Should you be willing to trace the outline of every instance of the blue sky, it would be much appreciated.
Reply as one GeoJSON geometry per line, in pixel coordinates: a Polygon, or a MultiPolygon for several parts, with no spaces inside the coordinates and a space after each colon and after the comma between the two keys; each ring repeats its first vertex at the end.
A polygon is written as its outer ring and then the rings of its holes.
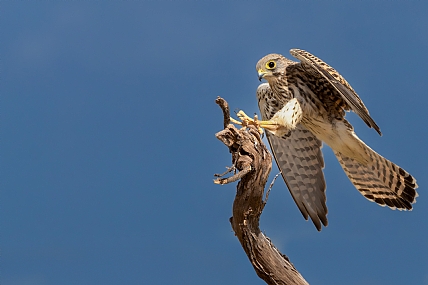
{"type": "MultiPolygon", "coordinates": [[[[282,180],[277,180],[261,219],[261,228],[290,259],[310,284],[428,284],[428,215],[426,127],[428,56],[428,4],[422,1],[358,1],[345,3],[338,1],[113,1],[3,1],[1,12],[1,128],[1,283],[5,285],[98,284],[265,284],[256,275],[233,233],[229,221],[236,185],[217,186],[212,183],[214,173],[223,172],[230,163],[229,151],[213,135],[222,128],[222,113],[213,101],[220,95],[228,101],[232,110],[244,109],[249,114],[257,112],[255,92],[258,83],[255,64],[264,55],[274,52],[287,55],[290,48],[305,49],[332,65],[346,78],[364,101],[383,133],[381,138],[352,113],[348,115],[359,136],[378,152],[407,170],[418,179],[420,196],[412,212],[392,211],[369,202],[352,187],[329,148],[324,146],[329,226],[320,232],[302,218],[282,180]]],[[[272,176],[279,173],[275,165],[272,176]]]]}

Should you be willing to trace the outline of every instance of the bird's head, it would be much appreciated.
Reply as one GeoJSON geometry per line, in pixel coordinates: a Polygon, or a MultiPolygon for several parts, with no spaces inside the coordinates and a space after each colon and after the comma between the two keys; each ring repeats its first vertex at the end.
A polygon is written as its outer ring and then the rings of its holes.
{"type": "Polygon", "coordinates": [[[265,79],[269,82],[274,78],[281,74],[285,73],[286,68],[289,64],[289,60],[288,60],[283,56],[279,54],[270,54],[265,56],[257,62],[256,67],[257,73],[258,71],[258,77],[261,82],[261,79],[265,79]]]}

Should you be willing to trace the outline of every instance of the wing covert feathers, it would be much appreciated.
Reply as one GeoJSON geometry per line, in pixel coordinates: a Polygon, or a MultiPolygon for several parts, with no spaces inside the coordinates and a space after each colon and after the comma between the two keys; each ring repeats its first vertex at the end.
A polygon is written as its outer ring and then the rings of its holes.
{"type": "Polygon", "coordinates": [[[360,116],[363,121],[371,128],[374,128],[381,136],[381,132],[379,127],[371,117],[367,109],[362,101],[357,94],[350,85],[336,70],[320,59],[306,51],[298,49],[290,49],[290,54],[301,61],[305,68],[309,68],[318,73],[319,75],[324,77],[336,90],[342,97],[343,99],[356,114],[360,116]]]}

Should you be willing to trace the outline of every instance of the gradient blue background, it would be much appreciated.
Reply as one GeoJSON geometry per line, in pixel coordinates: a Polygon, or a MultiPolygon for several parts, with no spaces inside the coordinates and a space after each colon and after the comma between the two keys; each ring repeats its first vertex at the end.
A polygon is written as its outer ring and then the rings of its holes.
{"type": "MultiPolygon", "coordinates": [[[[251,114],[258,111],[254,92],[258,84],[255,63],[264,55],[274,52],[287,55],[290,48],[305,49],[331,64],[347,79],[362,98],[384,134],[381,138],[352,113],[348,116],[359,136],[380,153],[409,171],[418,179],[420,196],[412,212],[392,211],[369,202],[354,189],[329,148],[324,147],[330,225],[319,234],[311,222],[305,222],[290,196],[282,180],[277,180],[261,220],[261,228],[290,259],[310,284],[428,284],[428,198],[427,147],[428,4],[422,1],[379,1],[373,2],[309,1],[122,1],[113,2],[91,1],[1,1],[1,91],[0,110],[1,132],[1,285],[88,284],[265,284],[256,275],[228,224],[236,185],[219,186],[213,184],[213,174],[223,172],[231,162],[227,148],[213,136],[222,126],[222,113],[213,100],[220,95],[228,101],[232,110],[242,109],[251,114]]],[[[275,165],[272,176],[279,173],[275,165]]]]}

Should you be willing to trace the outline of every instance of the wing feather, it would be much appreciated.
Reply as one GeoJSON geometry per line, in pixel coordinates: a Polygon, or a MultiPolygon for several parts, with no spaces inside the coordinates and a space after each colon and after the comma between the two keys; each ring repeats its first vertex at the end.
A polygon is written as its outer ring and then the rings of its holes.
{"type": "Polygon", "coordinates": [[[303,65],[310,68],[317,73],[325,78],[334,88],[341,96],[343,99],[356,114],[371,128],[374,128],[381,136],[381,132],[379,127],[371,117],[368,110],[362,101],[346,80],[333,68],[318,58],[306,51],[297,49],[290,50],[291,55],[300,60],[303,65]]]}
{"type": "Polygon", "coordinates": [[[325,194],[326,186],[322,170],[324,165],[321,149],[321,142],[314,137],[312,133],[299,124],[296,129],[292,131],[288,137],[280,138],[268,132],[266,134],[269,143],[279,169],[295,202],[306,220],[309,216],[318,230],[321,230],[321,221],[324,226],[328,225],[327,217],[326,196],[325,194]]]}
{"type": "MultiPolygon", "coordinates": [[[[284,180],[297,206],[306,220],[310,217],[317,229],[321,231],[321,223],[326,227],[328,223],[327,219],[326,194],[325,196],[326,185],[323,173],[324,162],[321,150],[322,144],[313,134],[302,125],[298,124],[296,129],[292,130],[288,136],[278,137],[267,131],[266,136],[270,145],[276,162],[284,180]]],[[[270,119],[276,111],[269,109],[272,104],[267,104],[267,100],[272,97],[270,86],[266,83],[260,85],[257,91],[257,95],[259,102],[259,106],[263,120],[270,119]]]]}

